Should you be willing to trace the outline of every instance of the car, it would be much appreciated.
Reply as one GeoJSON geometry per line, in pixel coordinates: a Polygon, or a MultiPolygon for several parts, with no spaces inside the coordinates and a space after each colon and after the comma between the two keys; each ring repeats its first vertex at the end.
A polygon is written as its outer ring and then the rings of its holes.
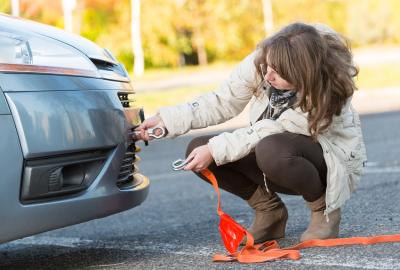
{"type": "Polygon", "coordinates": [[[150,184],[149,178],[141,174],[137,165],[139,158],[136,153],[140,150],[133,139],[133,129],[143,121],[144,113],[134,102],[134,93],[129,76],[123,65],[114,58],[111,52],[80,36],[43,24],[6,15],[0,13],[0,217],[0,243],[6,242],[43,232],[103,217],[135,207],[142,203],[147,197],[150,184]]]}

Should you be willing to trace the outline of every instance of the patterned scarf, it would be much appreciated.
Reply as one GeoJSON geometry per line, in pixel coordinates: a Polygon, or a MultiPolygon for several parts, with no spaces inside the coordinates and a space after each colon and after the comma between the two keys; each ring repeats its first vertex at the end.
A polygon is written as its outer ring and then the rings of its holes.
{"type": "Polygon", "coordinates": [[[261,119],[269,119],[274,120],[278,119],[281,114],[295,103],[296,99],[296,91],[290,90],[279,90],[271,86],[270,88],[271,92],[269,99],[269,102],[267,107],[263,114],[261,119]]]}

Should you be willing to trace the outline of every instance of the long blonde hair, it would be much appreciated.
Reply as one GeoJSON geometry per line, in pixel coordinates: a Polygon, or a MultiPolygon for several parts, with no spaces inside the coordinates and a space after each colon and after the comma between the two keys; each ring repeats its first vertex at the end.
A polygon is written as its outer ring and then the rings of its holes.
{"type": "Polygon", "coordinates": [[[299,106],[303,112],[308,112],[309,132],[314,139],[328,128],[332,121],[334,115],[339,115],[347,99],[352,96],[356,87],[353,79],[358,73],[358,68],[353,64],[352,55],[349,44],[346,39],[334,33],[319,31],[313,26],[302,23],[294,23],[285,27],[272,36],[262,41],[258,46],[260,52],[254,61],[258,73],[262,77],[261,65],[270,66],[284,79],[293,85],[298,93],[295,106],[299,106]]]}

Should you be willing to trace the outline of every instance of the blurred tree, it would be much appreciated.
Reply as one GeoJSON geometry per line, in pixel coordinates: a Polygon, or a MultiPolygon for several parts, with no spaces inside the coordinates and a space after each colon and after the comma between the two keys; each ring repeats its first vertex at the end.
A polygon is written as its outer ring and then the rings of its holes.
{"type": "Polygon", "coordinates": [[[62,6],[60,1],[48,0],[35,0],[34,3],[30,0],[20,0],[20,15],[21,17],[52,25],[59,27],[62,27],[63,25],[62,6]]]}
{"type": "Polygon", "coordinates": [[[73,32],[79,34],[81,33],[82,21],[83,16],[85,8],[85,1],[83,0],[75,0],[77,1],[73,14],[73,32]]]}
{"type": "Polygon", "coordinates": [[[273,31],[274,27],[273,21],[273,17],[272,4],[271,0],[262,0],[263,9],[264,21],[264,27],[265,33],[266,35],[270,35],[273,31]]]}
{"type": "MultiPolygon", "coordinates": [[[[84,36],[92,40],[97,41],[103,35],[108,35],[108,39],[112,39],[114,34],[111,30],[114,26],[120,22],[119,17],[129,13],[129,0],[120,1],[116,0],[79,0],[84,2],[82,16],[82,24],[80,28],[80,33],[84,36]],[[117,13],[121,11],[120,6],[122,1],[124,6],[123,11],[122,15],[117,13]]],[[[120,24],[121,30],[126,31],[129,26],[129,21],[126,21],[127,24],[120,24]]],[[[129,43],[129,38],[127,35],[126,37],[129,43]]]]}
{"type": "Polygon", "coordinates": [[[66,31],[73,32],[73,12],[76,7],[77,3],[76,0],[62,0],[62,5],[64,17],[64,28],[66,31]]]}
{"type": "Polygon", "coordinates": [[[14,16],[18,16],[16,17],[20,16],[20,11],[19,0],[11,0],[12,11],[12,15],[14,16]]]}
{"type": "Polygon", "coordinates": [[[352,39],[354,44],[359,45],[375,44],[383,42],[400,42],[400,16],[397,14],[400,9],[400,1],[396,0],[387,0],[383,1],[379,0],[354,0],[348,2],[348,18],[347,22],[348,30],[348,34],[352,39]]]}
{"type": "Polygon", "coordinates": [[[200,65],[204,65],[208,64],[208,58],[206,48],[205,39],[207,35],[206,30],[214,25],[213,20],[213,14],[212,9],[213,5],[212,1],[200,0],[192,0],[188,1],[184,1],[180,2],[183,3],[182,8],[183,20],[177,22],[178,28],[182,29],[181,32],[188,37],[191,41],[191,45],[197,55],[197,63],[200,65]]]}
{"type": "MultiPolygon", "coordinates": [[[[326,23],[339,32],[349,37],[354,45],[361,46],[378,43],[400,43],[400,17],[397,13],[400,8],[400,0],[355,0],[351,1],[341,0],[289,0],[285,1],[271,0],[168,0],[141,0],[140,31],[142,41],[144,62],[146,67],[174,67],[191,64],[203,64],[222,59],[226,61],[241,59],[254,49],[258,42],[271,33],[272,28],[276,29],[294,21],[326,23]],[[273,16],[268,14],[271,9],[273,16]]],[[[134,16],[130,10],[131,2],[140,0],[76,0],[77,4],[74,13],[73,31],[80,34],[113,51],[116,56],[130,71],[133,67],[134,57],[132,44],[139,41],[138,37],[130,39],[131,20],[134,16]]],[[[64,27],[62,0],[19,0],[19,16],[59,27],[64,27]]],[[[0,12],[11,13],[13,0],[0,0],[0,12]]]]}
{"type": "Polygon", "coordinates": [[[289,23],[298,21],[311,23],[316,22],[327,24],[340,33],[346,33],[346,25],[348,13],[347,12],[347,3],[351,2],[353,1],[333,0],[326,1],[316,0],[296,0],[284,1],[272,0],[273,6],[273,12],[276,18],[275,22],[278,28],[279,28],[289,23]]]}
{"type": "Polygon", "coordinates": [[[0,1],[0,12],[6,13],[10,14],[11,12],[11,2],[9,1],[0,1]]]}
{"type": "Polygon", "coordinates": [[[132,0],[131,3],[131,36],[133,48],[134,60],[134,75],[140,76],[143,75],[144,71],[144,59],[142,45],[140,27],[141,24],[140,19],[140,0],[132,0]]]}
{"type": "Polygon", "coordinates": [[[175,1],[153,0],[147,0],[142,2],[142,27],[143,47],[145,59],[145,63],[147,67],[153,66],[164,67],[175,67],[180,65],[181,53],[184,50],[188,50],[187,40],[181,36],[181,27],[180,29],[176,22],[184,19],[179,7],[179,3],[175,1]]]}
{"type": "Polygon", "coordinates": [[[253,1],[228,0],[221,3],[218,23],[213,31],[214,38],[213,42],[213,46],[209,44],[210,47],[216,46],[216,57],[231,60],[239,60],[251,52],[261,40],[265,38],[266,34],[264,28],[264,23],[263,5],[262,0],[253,1]]]}

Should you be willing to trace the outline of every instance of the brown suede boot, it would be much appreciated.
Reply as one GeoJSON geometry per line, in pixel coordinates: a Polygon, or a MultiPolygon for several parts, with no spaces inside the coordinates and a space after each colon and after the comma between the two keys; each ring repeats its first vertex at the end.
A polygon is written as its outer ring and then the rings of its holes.
{"type": "MultiPolygon", "coordinates": [[[[272,192],[268,192],[259,186],[249,200],[247,201],[251,208],[255,209],[255,216],[252,224],[248,230],[253,236],[256,244],[264,242],[268,240],[283,238],[285,234],[286,223],[288,218],[288,213],[287,209],[281,200],[276,193],[272,192]]],[[[245,244],[245,240],[241,243],[245,244]]]]}
{"type": "Polygon", "coordinates": [[[307,229],[301,236],[300,240],[301,242],[312,239],[329,239],[338,237],[340,220],[341,220],[341,213],[340,208],[335,210],[329,214],[329,222],[324,215],[324,210],[326,209],[325,198],[325,193],[320,198],[315,201],[311,202],[305,202],[311,211],[311,218],[310,223],[307,229]]]}

